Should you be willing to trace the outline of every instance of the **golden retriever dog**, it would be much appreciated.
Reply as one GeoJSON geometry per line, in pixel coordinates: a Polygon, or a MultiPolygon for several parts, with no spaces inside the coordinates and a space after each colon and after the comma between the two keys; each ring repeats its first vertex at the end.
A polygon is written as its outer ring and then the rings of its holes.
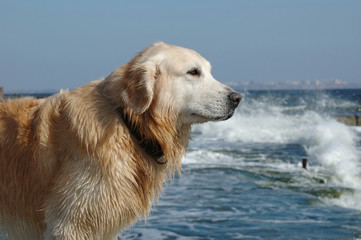
{"type": "Polygon", "coordinates": [[[181,170],[181,157],[185,154],[190,136],[191,125],[208,121],[226,120],[232,116],[241,99],[240,95],[230,88],[215,80],[211,74],[211,65],[195,51],[188,49],[163,43],[155,43],[135,56],[130,62],[118,68],[107,77],[87,84],[72,91],[64,91],[44,99],[25,98],[6,101],[0,105],[0,224],[8,233],[9,239],[115,239],[120,232],[140,218],[147,216],[153,201],[157,199],[165,182],[174,176],[175,172],[181,170]]]}

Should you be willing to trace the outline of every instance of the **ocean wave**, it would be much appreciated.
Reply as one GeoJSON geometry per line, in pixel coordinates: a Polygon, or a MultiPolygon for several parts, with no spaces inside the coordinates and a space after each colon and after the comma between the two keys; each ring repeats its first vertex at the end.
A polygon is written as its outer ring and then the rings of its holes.
{"type": "MultiPolygon", "coordinates": [[[[328,173],[327,181],[341,188],[350,188],[354,190],[353,194],[341,192],[339,196],[335,195],[336,200],[328,201],[340,206],[361,209],[357,202],[361,202],[361,153],[359,149],[361,142],[361,127],[350,127],[338,122],[332,118],[332,114],[340,109],[353,108],[356,104],[349,101],[335,98],[323,93],[315,97],[301,97],[290,103],[292,97],[264,96],[258,99],[248,99],[236,112],[230,120],[223,122],[213,122],[196,126],[194,130],[194,139],[191,144],[191,148],[203,147],[211,151],[198,151],[190,152],[184,164],[215,164],[219,163],[231,165],[237,163],[237,167],[250,167],[247,156],[243,157],[241,153],[234,156],[212,151],[217,148],[226,149],[231,152],[236,149],[241,152],[244,145],[258,145],[261,150],[257,156],[261,162],[270,144],[280,145],[295,144],[302,147],[307,158],[328,173]],[[312,107],[312,103],[318,105],[312,107]]],[[[285,163],[275,163],[273,158],[258,164],[267,169],[274,169],[276,165],[277,171],[283,171],[282,166],[288,171],[299,170],[300,165],[286,163],[290,160],[280,157],[280,161],[285,163]]],[[[318,175],[312,177],[318,178],[318,175]]]]}

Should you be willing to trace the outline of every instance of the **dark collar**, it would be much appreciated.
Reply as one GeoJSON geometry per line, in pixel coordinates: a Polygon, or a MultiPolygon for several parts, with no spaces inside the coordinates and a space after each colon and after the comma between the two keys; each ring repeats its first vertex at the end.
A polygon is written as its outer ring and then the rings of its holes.
{"type": "Polygon", "coordinates": [[[145,139],[140,132],[138,126],[132,126],[132,124],[130,121],[129,117],[120,106],[119,108],[115,109],[122,120],[125,124],[130,133],[133,137],[138,145],[150,156],[159,164],[164,164],[168,161],[160,161],[160,160],[164,155],[163,149],[162,149],[160,145],[157,141],[153,141],[149,139],[145,139]]]}

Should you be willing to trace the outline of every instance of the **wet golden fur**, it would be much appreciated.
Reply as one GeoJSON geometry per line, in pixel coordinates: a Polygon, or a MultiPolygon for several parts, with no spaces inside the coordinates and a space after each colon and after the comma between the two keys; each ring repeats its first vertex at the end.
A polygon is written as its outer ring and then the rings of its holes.
{"type": "Polygon", "coordinates": [[[181,158],[187,148],[191,126],[191,122],[185,121],[175,99],[169,98],[171,90],[170,76],[146,58],[147,54],[163,43],[158,43],[138,54],[133,60],[117,69],[106,78],[88,84],[72,91],[65,91],[44,99],[25,98],[6,101],[0,105],[0,224],[8,231],[9,239],[114,239],[120,231],[149,213],[152,202],[158,197],[165,181],[181,168],[181,158]],[[159,144],[165,155],[159,160],[166,163],[161,165],[140,146],[124,122],[124,116],[129,120],[129,124],[141,134],[142,138],[159,144]]]}

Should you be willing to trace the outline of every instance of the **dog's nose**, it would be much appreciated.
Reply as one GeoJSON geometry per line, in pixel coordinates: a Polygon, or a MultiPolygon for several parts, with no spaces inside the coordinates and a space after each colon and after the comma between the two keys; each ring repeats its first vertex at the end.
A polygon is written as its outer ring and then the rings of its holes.
{"type": "Polygon", "coordinates": [[[232,103],[235,109],[237,107],[242,98],[242,96],[236,92],[233,92],[228,96],[232,103]]]}

